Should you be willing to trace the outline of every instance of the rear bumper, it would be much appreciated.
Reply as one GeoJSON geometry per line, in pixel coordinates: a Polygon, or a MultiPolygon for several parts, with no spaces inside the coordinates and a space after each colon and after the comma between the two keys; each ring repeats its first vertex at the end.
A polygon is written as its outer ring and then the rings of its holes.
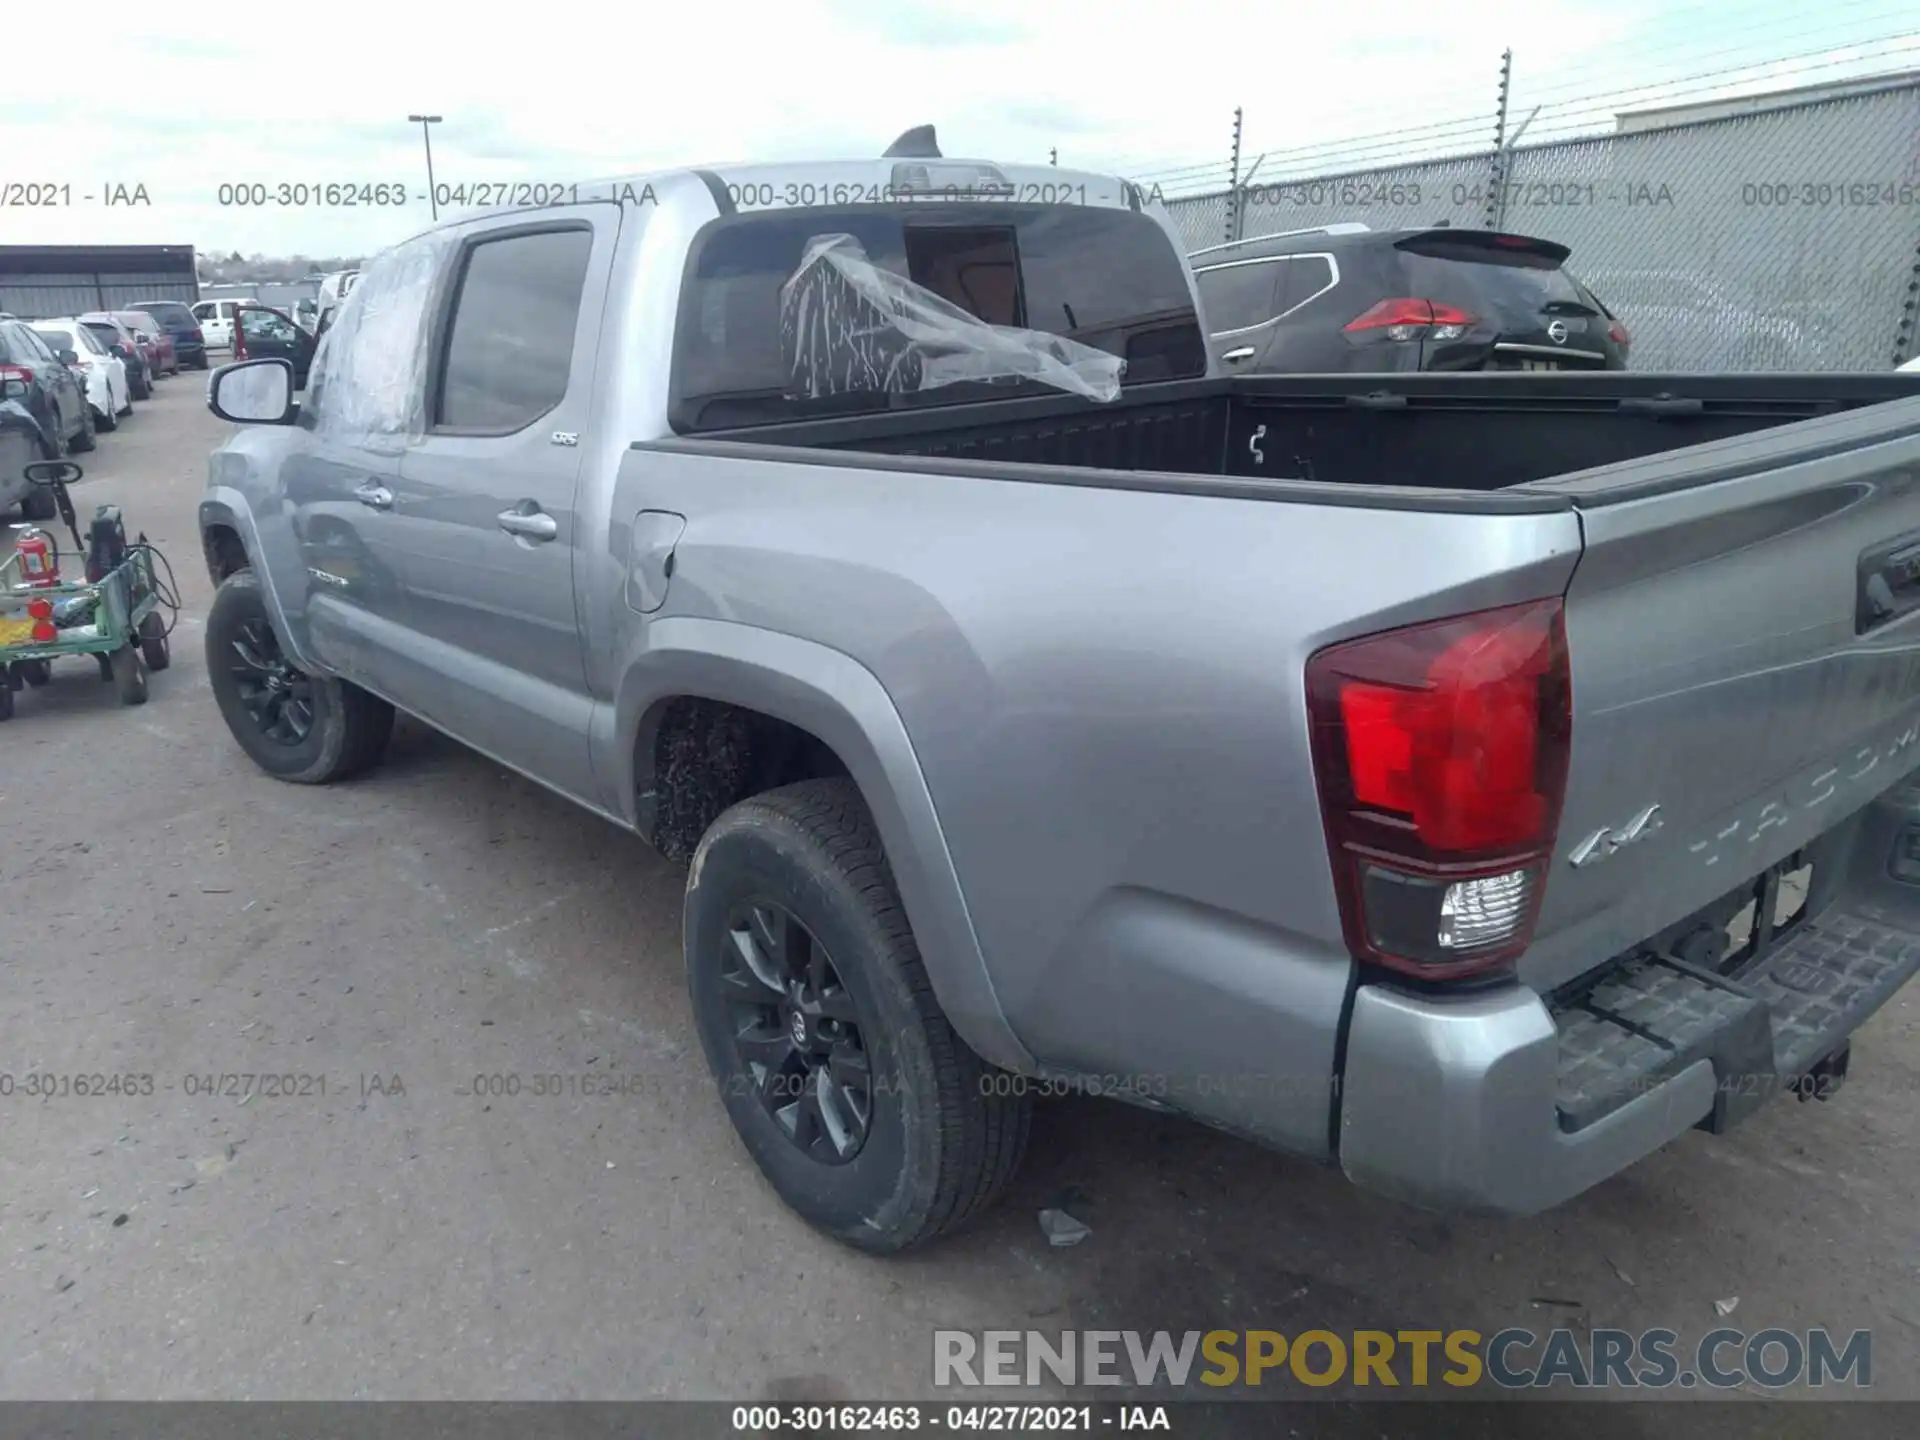
{"type": "Polygon", "coordinates": [[[1453,1001],[1415,996],[1381,986],[1364,986],[1354,998],[1340,1103],[1340,1164],[1354,1182],[1428,1208],[1526,1215],[1553,1207],[1630,1165],[1692,1127],[1723,1130],[1783,1091],[1802,1090],[1802,1079],[1835,1054],[1920,968],[1920,891],[1891,879],[1887,858],[1920,809],[1911,793],[1868,811],[1851,846],[1852,873],[1868,882],[1849,885],[1730,979],[1695,967],[1671,953],[1637,952],[1581,993],[1549,1002],[1521,986],[1453,1001]]]}

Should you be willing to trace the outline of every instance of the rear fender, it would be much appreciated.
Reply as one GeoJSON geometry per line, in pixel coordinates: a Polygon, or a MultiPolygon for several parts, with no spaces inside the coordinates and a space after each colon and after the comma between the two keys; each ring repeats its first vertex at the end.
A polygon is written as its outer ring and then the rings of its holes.
{"type": "Polygon", "coordinates": [[[623,817],[637,821],[640,796],[651,788],[651,748],[641,731],[663,699],[690,695],[754,709],[805,729],[834,750],[860,789],[875,821],[936,996],[957,1033],[984,1059],[1008,1069],[1032,1071],[1036,1063],[1014,1035],[998,1003],[928,787],[899,714],[875,675],[843,653],[790,635],[725,621],[672,616],[647,625],[623,665],[615,706],[601,708],[595,721],[594,762],[623,817]]]}

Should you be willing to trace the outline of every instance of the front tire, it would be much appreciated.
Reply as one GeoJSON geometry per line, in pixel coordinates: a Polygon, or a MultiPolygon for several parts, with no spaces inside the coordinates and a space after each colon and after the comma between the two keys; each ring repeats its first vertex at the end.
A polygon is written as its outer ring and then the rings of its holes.
{"type": "Polygon", "coordinates": [[[305,675],[284,657],[272,628],[257,576],[250,568],[227,577],[217,589],[206,621],[206,657],[210,684],[224,719],[239,746],[266,772],[290,783],[323,784],[350,777],[374,764],[384,751],[395,718],[392,706],[343,680],[305,675]]]}
{"type": "Polygon", "coordinates": [[[743,1144],[782,1199],[811,1224],[858,1248],[883,1253],[907,1250],[957,1228],[1003,1192],[1025,1147],[1032,1109],[1026,1092],[972,1052],[953,1030],[936,1001],[870,814],[851,780],[812,780],[750,798],[728,809],[706,832],[691,863],[684,910],[684,941],[695,1022],[726,1108],[743,1144]]]}

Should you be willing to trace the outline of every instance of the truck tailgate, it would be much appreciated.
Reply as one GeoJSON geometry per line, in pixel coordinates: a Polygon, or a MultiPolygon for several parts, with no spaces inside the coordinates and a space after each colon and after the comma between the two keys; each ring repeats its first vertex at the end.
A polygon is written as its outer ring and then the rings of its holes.
{"type": "Polygon", "coordinates": [[[1920,400],[1904,400],[1518,488],[1570,497],[1579,509],[1585,546],[1565,601],[1574,713],[1572,752],[1558,841],[1534,943],[1521,962],[1522,979],[1548,993],[1694,915],[1719,915],[1745,887],[1772,900],[1782,868],[1798,867],[1811,843],[1891,789],[1920,762],[1920,400]]]}

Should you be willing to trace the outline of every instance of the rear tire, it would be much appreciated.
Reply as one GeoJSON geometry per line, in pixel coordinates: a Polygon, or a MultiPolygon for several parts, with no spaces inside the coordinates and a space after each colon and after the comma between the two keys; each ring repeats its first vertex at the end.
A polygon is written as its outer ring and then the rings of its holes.
{"type": "Polygon", "coordinates": [[[137,705],[145,703],[148,697],[146,669],[137,645],[131,643],[110,654],[109,661],[118,695],[123,705],[137,705]]]}
{"type": "MultiPolygon", "coordinates": [[[[118,428],[119,423],[118,414],[103,414],[95,411],[95,427],[97,432],[111,433],[118,428]]],[[[108,404],[111,405],[111,397],[108,404]]]]}
{"type": "Polygon", "coordinates": [[[305,675],[282,657],[256,574],[247,568],[228,576],[217,589],[206,620],[206,653],[209,681],[221,713],[237,743],[262,770],[289,783],[323,784],[347,778],[373,765],[385,750],[395,717],[392,706],[346,681],[305,675]]]}
{"type": "Polygon", "coordinates": [[[170,667],[170,641],[164,624],[157,612],[149,612],[139,626],[141,653],[148,669],[155,672],[163,671],[170,667]]]}
{"type": "Polygon", "coordinates": [[[51,662],[45,658],[36,660],[16,662],[15,669],[27,686],[37,688],[47,685],[51,679],[51,662]]]}
{"type": "Polygon", "coordinates": [[[691,863],[684,907],[684,941],[695,1020],[726,1109],[747,1151],[784,1201],[811,1224],[857,1248],[886,1253],[919,1246],[961,1225],[1003,1192],[1025,1147],[1031,1116],[1030,1096],[965,1046],[938,1006],[866,805],[851,780],[811,780],[750,798],[725,811],[706,832],[691,863]],[[794,977],[797,988],[783,991],[764,976],[794,977]],[[864,1118],[858,1097],[865,1076],[864,1118]]]}

